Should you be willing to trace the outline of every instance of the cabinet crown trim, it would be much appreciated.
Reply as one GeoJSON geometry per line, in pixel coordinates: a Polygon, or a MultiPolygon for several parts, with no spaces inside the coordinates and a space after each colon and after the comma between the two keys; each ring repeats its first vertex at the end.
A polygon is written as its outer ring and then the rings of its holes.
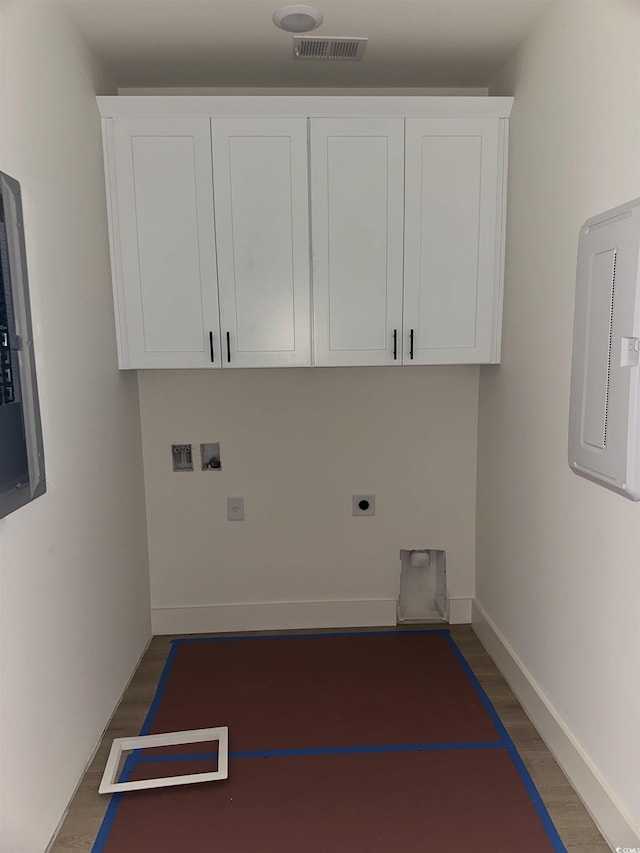
{"type": "Polygon", "coordinates": [[[136,117],[229,116],[285,116],[318,117],[395,116],[408,117],[460,117],[464,118],[479,117],[509,118],[513,103],[513,97],[463,96],[161,96],[122,96],[97,96],[97,102],[101,116],[107,118],[126,116],[136,117]]]}

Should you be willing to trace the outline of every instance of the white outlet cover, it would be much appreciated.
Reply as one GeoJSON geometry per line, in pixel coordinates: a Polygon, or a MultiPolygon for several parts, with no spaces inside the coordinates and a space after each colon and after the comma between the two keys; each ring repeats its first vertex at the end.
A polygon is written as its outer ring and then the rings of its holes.
{"type": "Polygon", "coordinates": [[[371,494],[354,494],[352,497],[352,515],[357,516],[375,516],[375,495],[371,494]],[[361,506],[365,502],[367,506],[361,506]]]}
{"type": "Polygon", "coordinates": [[[227,497],[227,520],[232,521],[244,521],[244,497],[227,497]]]}

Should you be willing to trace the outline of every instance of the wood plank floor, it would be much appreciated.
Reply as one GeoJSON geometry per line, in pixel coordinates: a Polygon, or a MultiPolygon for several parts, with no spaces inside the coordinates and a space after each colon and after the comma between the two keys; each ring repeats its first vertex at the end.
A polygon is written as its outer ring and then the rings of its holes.
{"type": "MultiPolygon", "coordinates": [[[[610,850],[577,795],[470,626],[451,626],[452,636],[491,700],[533,779],[564,843],[570,853],[606,853],[610,850]]],[[[87,853],[91,850],[109,801],[109,797],[98,795],[97,790],[113,738],[133,736],[138,734],[153,698],[160,675],[170,648],[171,636],[154,637],[117,710],[94,758],[78,789],[50,853],[87,853]]],[[[256,839],[256,853],[259,853],[259,841],[256,839]]]]}

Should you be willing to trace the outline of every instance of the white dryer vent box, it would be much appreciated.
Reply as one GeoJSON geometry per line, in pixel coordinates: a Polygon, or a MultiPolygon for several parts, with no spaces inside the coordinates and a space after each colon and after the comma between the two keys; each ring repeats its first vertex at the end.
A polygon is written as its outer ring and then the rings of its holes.
{"type": "Polygon", "coordinates": [[[640,198],[588,220],[580,232],[577,267],[569,427],[569,464],[573,471],[633,500],[640,500],[640,198]]]}

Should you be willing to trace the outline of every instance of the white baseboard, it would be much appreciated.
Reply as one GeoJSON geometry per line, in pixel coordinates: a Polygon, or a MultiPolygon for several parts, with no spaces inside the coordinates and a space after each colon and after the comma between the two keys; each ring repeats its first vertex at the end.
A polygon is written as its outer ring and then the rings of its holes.
{"type": "Polygon", "coordinates": [[[370,600],[317,601],[218,605],[151,609],[152,634],[176,634],[284,630],[323,628],[390,626],[396,625],[396,600],[392,599],[370,600]]]}
{"type": "Polygon", "coordinates": [[[640,829],[626,813],[607,784],[516,653],[479,603],[473,601],[472,622],[474,630],[500,670],[560,766],[571,782],[606,840],[612,848],[640,848],[640,829]]]}

